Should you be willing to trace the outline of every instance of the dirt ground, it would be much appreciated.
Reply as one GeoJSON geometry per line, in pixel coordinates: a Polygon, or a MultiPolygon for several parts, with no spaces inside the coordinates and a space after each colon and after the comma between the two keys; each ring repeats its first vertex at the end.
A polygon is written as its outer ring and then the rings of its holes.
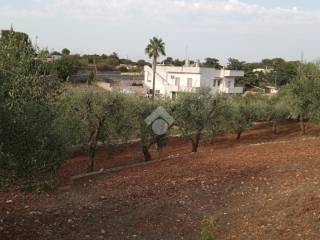
{"type": "MultiPolygon", "coordinates": [[[[320,126],[312,126],[306,136],[300,136],[298,123],[294,122],[281,124],[281,133],[276,136],[271,133],[271,127],[267,125],[257,126],[255,130],[246,132],[240,142],[236,142],[233,136],[218,136],[213,144],[202,144],[197,154],[182,155],[178,158],[95,177],[87,181],[66,186],[62,183],[60,188],[50,193],[35,194],[16,192],[0,193],[0,239],[49,239],[161,239],[165,240],[176,239],[198,239],[201,221],[208,216],[214,216],[217,222],[216,239],[271,240],[319,239],[320,233],[320,126]]],[[[132,145],[119,148],[111,159],[101,150],[98,155],[97,169],[119,166],[140,162],[140,157],[135,155],[134,150],[138,145],[132,145]]],[[[77,156],[64,164],[59,176],[63,178],[82,172],[86,156],[77,156]]],[[[175,139],[160,156],[166,156],[186,153],[191,150],[189,144],[175,139]]]]}

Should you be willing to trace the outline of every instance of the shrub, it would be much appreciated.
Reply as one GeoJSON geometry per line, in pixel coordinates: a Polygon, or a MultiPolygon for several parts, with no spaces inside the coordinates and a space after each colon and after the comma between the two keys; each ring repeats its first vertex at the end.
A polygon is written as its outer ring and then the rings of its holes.
{"type": "Polygon", "coordinates": [[[61,59],[55,61],[54,65],[55,67],[54,68],[57,75],[61,80],[66,81],[70,78],[70,76],[78,71],[80,67],[80,63],[78,58],[77,56],[63,55],[61,58],[61,59]]]}
{"type": "Polygon", "coordinates": [[[44,75],[41,70],[43,61],[35,61],[35,52],[29,41],[21,41],[16,39],[14,34],[12,34],[9,41],[0,41],[0,78],[1,76],[0,88],[0,177],[6,181],[11,182],[19,182],[23,184],[30,184],[39,180],[49,179],[55,174],[57,169],[61,164],[65,155],[64,143],[54,125],[54,121],[56,116],[53,102],[59,93],[59,83],[44,75]]]}
{"type": "Polygon", "coordinates": [[[216,227],[216,222],[214,218],[215,217],[210,217],[208,218],[207,218],[202,221],[201,232],[200,240],[214,240],[215,238],[216,227]]]}
{"type": "Polygon", "coordinates": [[[114,66],[104,63],[98,63],[96,64],[97,70],[102,71],[113,71],[115,70],[114,66]]]}

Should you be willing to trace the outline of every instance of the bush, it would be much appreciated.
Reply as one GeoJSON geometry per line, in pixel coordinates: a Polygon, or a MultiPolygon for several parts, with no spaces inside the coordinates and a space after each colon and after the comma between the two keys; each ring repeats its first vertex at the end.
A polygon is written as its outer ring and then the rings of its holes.
{"type": "Polygon", "coordinates": [[[125,73],[129,71],[127,67],[123,66],[121,66],[117,69],[121,72],[124,72],[125,73]]]}
{"type": "Polygon", "coordinates": [[[61,80],[66,81],[70,78],[70,76],[78,71],[80,67],[80,63],[78,57],[76,56],[63,55],[62,58],[56,61],[55,61],[54,65],[55,67],[54,68],[57,75],[61,80]]]}
{"type": "Polygon", "coordinates": [[[47,106],[36,103],[28,102],[19,111],[13,110],[4,110],[4,114],[1,114],[0,121],[1,128],[0,135],[1,142],[0,157],[0,163],[1,175],[19,181],[26,181],[28,184],[40,179],[53,176],[56,172],[57,168],[62,164],[66,153],[64,143],[56,130],[53,126],[55,116],[47,106]]]}
{"type": "Polygon", "coordinates": [[[102,71],[113,71],[116,69],[111,65],[109,65],[105,63],[98,63],[97,65],[96,63],[97,70],[102,71]]]}
{"type": "Polygon", "coordinates": [[[32,184],[36,182],[50,179],[64,160],[65,154],[64,142],[54,125],[55,117],[54,103],[55,97],[60,93],[59,81],[54,81],[42,72],[44,61],[35,61],[36,55],[34,49],[29,41],[21,41],[15,38],[15,34],[9,34],[10,41],[4,41],[0,38],[0,78],[1,76],[0,88],[0,182],[5,183],[9,183],[18,182],[24,185],[32,184]]]}

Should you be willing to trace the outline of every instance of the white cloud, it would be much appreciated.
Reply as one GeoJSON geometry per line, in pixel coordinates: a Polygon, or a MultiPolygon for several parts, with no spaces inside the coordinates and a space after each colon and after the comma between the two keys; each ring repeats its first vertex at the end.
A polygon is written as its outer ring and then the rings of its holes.
{"type": "Polygon", "coordinates": [[[11,22],[22,30],[46,39],[47,46],[61,48],[63,44],[74,46],[76,51],[93,51],[100,49],[111,52],[117,50],[129,55],[144,54],[138,49],[143,49],[146,40],[153,35],[160,35],[168,41],[168,50],[173,55],[183,56],[186,43],[198,58],[208,55],[229,57],[234,56],[246,58],[254,58],[258,56],[273,54],[292,57],[292,52],[297,50],[298,56],[301,49],[315,48],[320,36],[314,30],[320,26],[320,10],[303,10],[293,6],[289,8],[279,7],[267,7],[262,5],[245,3],[244,0],[45,0],[30,0],[28,4],[9,3],[0,6],[0,22],[9,26],[11,22]],[[127,43],[129,38],[138,47],[133,48],[127,43]],[[88,44],[89,35],[92,44],[88,44]],[[61,40],[61,35],[66,38],[61,40]],[[295,45],[300,46],[295,50],[295,45]]]}
{"type": "Polygon", "coordinates": [[[225,17],[224,21],[231,21],[236,16],[238,22],[241,17],[248,20],[278,22],[285,22],[300,21],[309,22],[320,21],[319,12],[305,11],[300,10],[296,7],[288,8],[282,8],[278,7],[270,8],[255,4],[251,4],[245,3],[239,0],[150,0],[147,1],[143,0],[55,0],[43,1],[35,0],[36,4],[32,4],[32,7],[23,7],[8,5],[9,6],[0,7],[2,15],[21,14],[24,16],[39,17],[54,17],[58,15],[63,15],[77,19],[89,19],[120,20],[135,18],[135,17],[142,18],[149,21],[156,20],[160,20],[165,18],[169,21],[176,18],[189,18],[190,13],[195,19],[200,18],[207,17],[207,21],[214,20],[218,18],[225,17]]]}

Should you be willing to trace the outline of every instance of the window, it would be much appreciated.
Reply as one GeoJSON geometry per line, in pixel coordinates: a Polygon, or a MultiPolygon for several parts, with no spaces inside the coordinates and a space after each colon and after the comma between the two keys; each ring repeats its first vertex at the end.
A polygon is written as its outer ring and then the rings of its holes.
{"type": "Polygon", "coordinates": [[[193,79],[192,78],[188,78],[187,81],[187,87],[192,87],[193,84],[192,83],[193,79]]]}
{"type": "Polygon", "coordinates": [[[150,74],[151,73],[147,72],[147,82],[152,82],[151,79],[150,74]]]}
{"type": "Polygon", "coordinates": [[[227,87],[230,88],[231,88],[231,81],[229,81],[231,80],[227,81],[227,87]]]}
{"type": "Polygon", "coordinates": [[[213,87],[219,87],[221,85],[222,81],[221,79],[214,79],[213,82],[213,87]]]}
{"type": "Polygon", "coordinates": [[[177,77],[175,79],[175,86],[178,86],[179,88],[180,84],[180,79],[181,78],[177,77]]]}

